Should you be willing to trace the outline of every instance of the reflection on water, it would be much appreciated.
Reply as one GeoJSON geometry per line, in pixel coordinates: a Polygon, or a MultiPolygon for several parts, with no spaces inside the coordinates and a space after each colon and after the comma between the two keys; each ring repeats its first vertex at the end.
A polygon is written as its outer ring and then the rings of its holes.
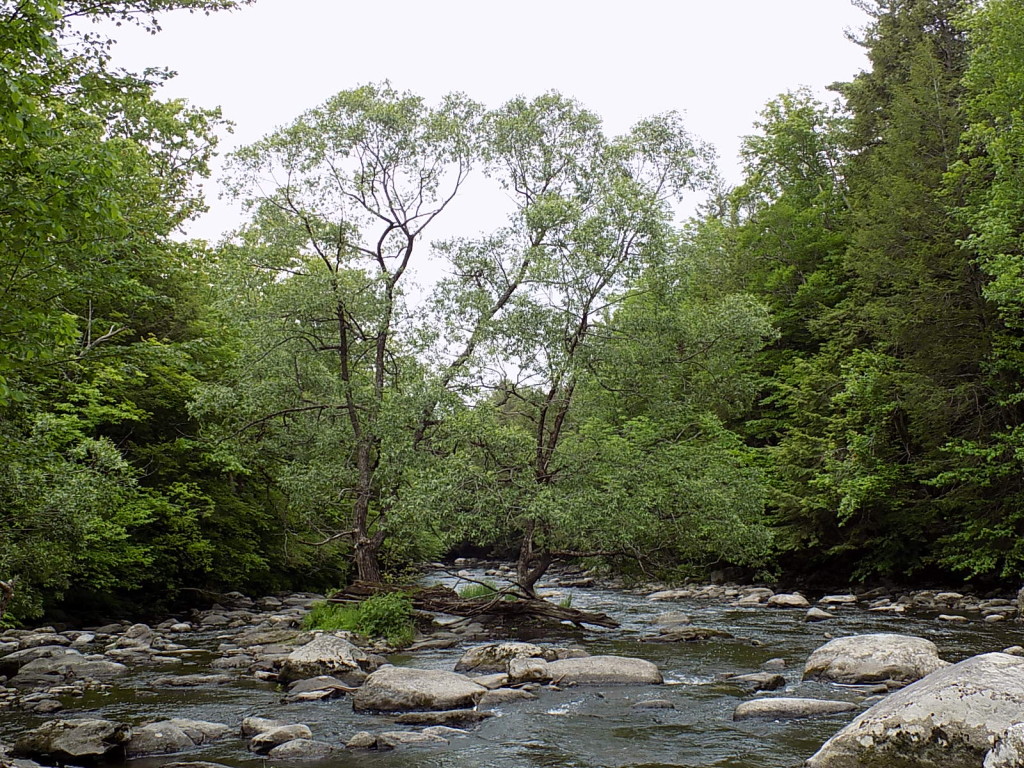
{"type": "MultiPolygon", "coordinates": [[[[802,664],[811,651],[832,636],[873,632],[894,632],[924,636],[937,644],[944,658],[953,661],[1018,643],[1014,627],[977,622],[955,626],[935,621],[933,617],[879,614],[841,607],[832,621],[816,624],[803,623],[803,611],[733,607],[721,602],[689,600],[653,603],[640,596],[612,590],[568,588],[574,607],[610,613],[623,623],[620,629],[583,632],[571,627],[524,639],[585,647],[590,653],[644,657],[658,664],[668,684],[658,687],[575,688],[540,692],[540,698],[499,707],[497,714],[441,750],[407,749],[381,753],[343,753],[319,765],[329,768],[716,768],[785,768],[797,766],[857,713],[778,723],[752,721],[732,722],[732,711],[745,697],[734,689],[714,683],[718,674],[755,672],[768,659],[785,658],[786,689],[770,694],[840,699],[868,706],[873,702],[856,689],[801,682],[802,664]],[[675,609],[691,614],[695,625],[730,631],[737,639],[718,639],[704,643],[660,644],[641,642],[653,629],[652,620],[658,614],[675,609]],[[632,709],[634,703],[655,697],[672,702],[674,709],[632,709]]],[[[65,701],[67,714],[108,718],[133,723],[178,716],[234,724],[250,714],[309,724],[315,738],[341,744],[358,731],[394,730],[393,718],[354,714],[346,700],[281,704],[282,693],[275,685],[248,679],[224,687],[183,690],[153,689],[151,680],[172,673],[202,672],[213,654],[177,665],[138,671],[112,689],[65,701]]],[[[258,768],[270,763],[247,752],[241,738],[223,741],[191,755],[133,761],[132,768],[154,768],[171,760],[200,759],[258,768]]],[[[452,670],[463,648],[394,656],[393,663],[452,670]]],[[[19,731],[51,718],[7,711],[0,719],[0,740],[10,742],[19,731]]],[[[182,641],[214,652],[223,639],[214,631],[187,637],[182,641]]]]}

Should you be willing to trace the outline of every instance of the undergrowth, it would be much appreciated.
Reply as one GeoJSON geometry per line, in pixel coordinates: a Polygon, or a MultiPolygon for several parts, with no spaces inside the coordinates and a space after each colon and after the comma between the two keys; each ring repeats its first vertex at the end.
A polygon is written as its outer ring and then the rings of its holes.
{"type": "Polygon", "coordinates": [[[303,621],[303,627],[308,630],[317,629],[327,631],[351,631],[371,637],[383,637],[392,647],[399,648],[411,645],[414,636],[413,607],[409,597],[400,593],[386,593],[372,596],[356,605],[325,602],[314,603],[303,621]]]}

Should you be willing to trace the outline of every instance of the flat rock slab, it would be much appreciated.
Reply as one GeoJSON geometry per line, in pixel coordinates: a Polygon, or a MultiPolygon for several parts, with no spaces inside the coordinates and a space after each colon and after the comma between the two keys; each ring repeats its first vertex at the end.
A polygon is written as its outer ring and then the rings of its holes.
{"type": "Polygon", "coordinates": [[[937,648],[932,642],[920,637],[892,634],[869,634],[837,638],[814,651],[806,662],[803,678],[847,684],[856,684],[891,681],[902,683],[911,683],[949,664],[939,658],[937,648]]]}
{"type": "Polygon", "coordinates": [[[611,656],[591,656],[582,658],[564,659],[548,663],[546,668],[552,682],[561,685],[637,684],[662,684],[663,678],[655,663],[638,658],[611,656]]]}
{"type": "Polygon", "coordinates": [[[848,712],[857,709],[856,705],[848,702],[826,700],[807,698],[763,698],[745,702],[737,706],[733,716],[733,720],[758,719],[783,720],[803,718],[848,712]]]}
{"type": "Polygon", "coordinates": [[[99,719],[53,720],[21,735],[13,746],[15,754],[63,762],[102,757],[112,753],[122,752],[132,736],[132,729],[127,725],[99,719]]]}
{"type": "Polygon", "coordinates": [[[358,712],[364,711],[395,712],[472,709],[487,690],[467,677],[454,672],[388,666],[381,668],[369,675],[362,686],[353,696],[353,709],[358,712]]]}
{"type": "Polygon", "coordinates": [[[504,642],[476,646],[467,650],[456,664],[455,671],[460,672],[489,673],[494,672],[507,672],[511,659],[530,658],[540,658],[550,662],[556,659],[557,653],[554,649],[541,647],[534,644],[522,642],[504,642]]]}
{"type": "Polygon", "coordinates": [[[182,675],[162,677],[153,681],[153,685],[164,687],[197,687],[211,685],[223,685],[232,682],[233,677],[223,674],[189,674],[182,675]]]}
{"type": "Polygon", "coordinates": [[[863,713],[829,740],[806,764],[810,768],[861,768],[865,766],[890,766],[894,768],[979,768],[995,742],[1013,725],[1019,721],[1024,707],[1024,659],[1000,653],[988,653],[941,669],[891,695],[863,713]]]}
{"type": "Polygon", "coordinates": [[[780,593],[772,596],[768,599],[766,604],[770,607],[777,608],[796,608],[801,609],[810,607],[809,601],[801,595],[796,593],[780,593]]]}

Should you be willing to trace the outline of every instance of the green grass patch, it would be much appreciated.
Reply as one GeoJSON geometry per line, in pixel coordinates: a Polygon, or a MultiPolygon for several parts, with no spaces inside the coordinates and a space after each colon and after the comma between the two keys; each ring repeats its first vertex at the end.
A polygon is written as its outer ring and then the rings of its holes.
{"type": "Polygon", "coordinates": [[[465,599],[470,599],[486,597],[493,597],[498,591],[498,586],[494,583],[489,581],[485,581],[481,583],[470,583],[458,590],[459,596],[465,599]]]}
{"type": "Polygon", "coordinates": [[[414,636],[413,609],[411,599],[406,595],[399,593],[384,593],[370,597],[356,605],[324,602],[314,603],[303,621],[303,628],[308,630],[341,631],[355,632],[371,637],[383,637],[392,647],[399,648],[411,645],[414,636]]]}

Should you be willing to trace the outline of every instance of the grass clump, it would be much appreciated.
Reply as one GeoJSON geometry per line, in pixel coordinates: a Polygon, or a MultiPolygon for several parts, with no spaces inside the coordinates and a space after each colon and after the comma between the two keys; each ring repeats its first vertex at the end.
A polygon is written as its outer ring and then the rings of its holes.
{"type": "Polygon", "coordinates": [[[411,599],[406,595],[399,593],[382,593],[368,598],[357,605],[322,602],[314,603],[303,621],[303,627],[308,630],[341,631],[355,632],[371,637],[382,637],[392,646],[398,648],[411,644],[414,636],[413,609],[411,599]]]}
{"type": "Polygon", "coordinates": [[[485,581],[480,583],[470,583],[458,590],[458,593],[461,598],[468,599],[487,597],[493,597],[498,591],[498,586],[493,582],[489,581],[485,581]]]}

